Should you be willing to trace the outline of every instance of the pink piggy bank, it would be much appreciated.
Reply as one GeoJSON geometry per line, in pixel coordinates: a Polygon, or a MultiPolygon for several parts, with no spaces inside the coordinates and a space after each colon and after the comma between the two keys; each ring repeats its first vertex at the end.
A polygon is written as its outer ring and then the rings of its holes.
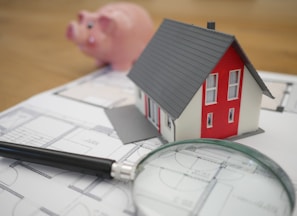
{"type": "Polygon", "coordinates": [[[94,13],[83,11],[79,12],[78,17],[78,21],[72,21],[68,26],[66,34],[69,39],[79,46],[82,52],[96,59],[97,67],[101,66],[105,64],[110,64],[113,69],[122,70],[126,70],[130,68],[137,59],[153,35],[154,29],[153,21],[145,9],[135,4],[129,3],[111,3],[104,6],[94,13]]]}

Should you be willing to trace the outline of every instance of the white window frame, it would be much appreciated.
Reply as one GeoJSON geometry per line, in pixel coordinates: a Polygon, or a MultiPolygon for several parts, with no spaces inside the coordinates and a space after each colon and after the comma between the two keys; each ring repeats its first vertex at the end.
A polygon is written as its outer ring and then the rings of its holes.
{"type": "Polygon", "coordinates": [[[205,105],[209,105],[218,103],[217,102],[217,99],[218,85],[219,74],[217,73],[213,73],[209,74],[209,75],[206,80],[205,97],[205,105]],[[207,85],[207,81],[211,76],[215,76],[216,78],[215,82],[215,86],[210,87],[207,85]],[[214,100],[210,101],[208,101],[208,92],[214,92],[214,100]]]}
{"type": "Polygon", "coordinates": [[[206,126],[208,128],[212,128],[213,126],[213,113],[211,112],[209,113],[207,113],[206,126]]]}
{"type": "Polygon", "coordinates": [[[152,123],[154,125],[157,127],[158,121],[158,106],[152,99],[148,97],[147,101],[148,103],[148,118],[152,123]]]}
{"type": "Polygon", "coordinates": [[[228,115],[228,123],[233,123],[235,118],[235,108],[229,108],[228,115]]]}
{"type": "Polygon", "coordinates": [[[231,70],[229,71],[228,88],[227,100],[229,101],[238,99],[239,97],[239,88],[240,83],[241,71],[240,69],[235,69],[237,70],[231,70]],[[230,83],[231,75],[233,73],[238,73],[237,79],[235,83],[230,83]],[[230,89],[232,88],[236,88],[236,90],[235,95],[231,97],[230,94],[230,89]]]}

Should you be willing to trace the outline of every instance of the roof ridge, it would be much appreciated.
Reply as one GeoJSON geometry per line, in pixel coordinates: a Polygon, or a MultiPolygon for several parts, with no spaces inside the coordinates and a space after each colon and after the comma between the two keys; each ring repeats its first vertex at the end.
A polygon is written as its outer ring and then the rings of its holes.
{"type": "Polygon", "coordinates": [[[179,21],[167,18],[164,18],[164,21],[167,21],[180,24],[185,25],[183,26],[194,27],[196,29],[198,28],[209,32],[213,32],[211,33],[222,35],[227,37],[231,37],[235,39],[236,38],[235,35],[230,34],[223,32],[212,29],[208,29],[207,27],[198,26],[200,25],[186,23],[179,21]]]}

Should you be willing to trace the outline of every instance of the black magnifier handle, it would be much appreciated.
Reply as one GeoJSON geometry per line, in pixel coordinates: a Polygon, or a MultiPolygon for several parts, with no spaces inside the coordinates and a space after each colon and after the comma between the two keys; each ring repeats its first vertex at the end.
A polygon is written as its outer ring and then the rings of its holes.
{"type": "Polygon", "coordinates": [[[60,151],[36,147],[13,143],[2,141],[0,141],[0,156],[1,156],[18,160],[40,164],[54,167],[71,171],[107,178],[127,179],[127,180],[131,179],[132,171],[132,167],[124,164],[118,164],[115,160],[104,158],[95,157],[83,155],[60,151]]]}

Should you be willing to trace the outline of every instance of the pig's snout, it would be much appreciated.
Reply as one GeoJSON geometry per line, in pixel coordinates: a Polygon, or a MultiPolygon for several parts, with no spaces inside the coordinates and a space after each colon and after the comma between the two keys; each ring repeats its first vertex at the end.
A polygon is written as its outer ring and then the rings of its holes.
{"type": "Polygon", "coordinates": [[[81,29],[81,26],[79,25],[75,22],[71,22],[68,26],[66,30],[66,37],[70,40],[79,45],[85,44],[88,45],[94,46],[95,42],[95,37],[89,34],[89,31],[86,31],[86,29],[81,29]]]}

